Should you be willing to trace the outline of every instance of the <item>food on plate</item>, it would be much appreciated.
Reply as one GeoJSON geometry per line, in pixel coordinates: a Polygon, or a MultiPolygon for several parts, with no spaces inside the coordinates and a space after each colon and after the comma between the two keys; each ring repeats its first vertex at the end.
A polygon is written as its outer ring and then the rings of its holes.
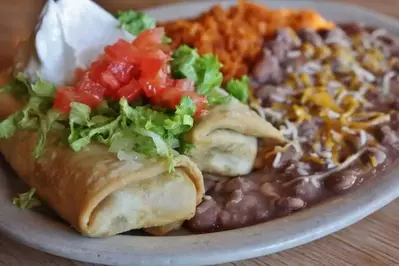
{"type": "Polygon", "coordinates": [[[310,10],[273,10],[245,1],[225,11],[218,5],[196,18],[163,23],[166,29],[157,26],[155,19],[142,12],[128,11],[112,16],[88,0],[49,1],[44,10],[35,34],[19,48],[9,83],[1,88],[0,152],[31,189],[14,198],[13,203],[20,208],[30,208],[43,203],[48,205],[82,234],[93,237],[109,236],[135,229],[142,229],[153,235],[164,235],[183,226],[196,234],[240,228],[290,214],[313,205],[329,197],[349,190],[386,170],[399,155],[399,39],[383,30],[352,23],[336,25],[310,10]]]}
{"type": "Polygon", "coordinates": [[[256,170],[250,174],[230,179],[205,174],[206,199],[197,208],[195,217],[187,222],[189,229],[195,232],[205,232],[225,230],[246,226],[283,216],[313,205],[330,196],[345,192],[372,178],[377,178],[398,158],[399,152],[399,71],[399,39],[383,29],[376,29],[349,22],[331,30],[316,30],[309,28],[295,31],[290,28],[278,29],[273,39],[265,41],[261,48],[262,52],[252,70],[250,75],[254,91],[250,105],[282,132],[288,141],[287,146],[265,147],[258,152],[256,170]]]}
{"type": "Polygon", "coordinates": [[[189,155],[192,160],[197,163],[198,167],[205,172],[233,177],[250,173],[253,169],[258,149],[258,143],[257,138],[265,139],[268,146],[272,147],[283,144],[285,140],[280,131],[269,123],[264,123],[263,119],[246,105],[233,98],[228,104],[218,105],[210,109],[208,113],[201,117],[187,134],[185,139],[196,146],[191,151],[189,155]]]}
{"type": "Polygon", "coordinates": [[[230,80],[225,90],[221,89],[223,77],[220,71],[221,65],[217,57],[211,54],[199,55],[196,50],[184,45],[174,52],[168,44],[169,40],[162,28],[155,28],[155,23],[145,14],[133,11],[118,13],[116,19],[90,1],[61,0],[47,2],[35,34],[22,46],[13,66],[13,76],[7,85],[1,88],[2,95],[13,99],[0,114],[5,119],[0,122],[0,151],[20,176],[31,188],[30,192],[15,199],[13,203],[24,208],[34,206],[37,198],[51,207],[82,234],[93,237],[109,236],[135,229],[143,229],[152,234],[159,235],[180,228],[184,221],[192,218],[204,194],[204,182],[201,170],[230,176],[250,172],[253,168],[257,151],[257,137],[272,147],[286,141],[280,132],[248,107],[249,88],[248,79],[230,80]],[[225,165],[220,169],[197,160],[214,152],[225,165]],[[236,156],[235,139],[249,141],[245,151],[236,156]],[[236,157],[247,160],[235,170],[236,157]],[[208,140],[213,138],[219,142],[210,146],[208,140]],[[221,141],[217,138],[231,136],[235,138],[221,141]],[[238,123],[237,119],[244,119],[245,123],[238,123]]]}
{"type": "Polygon", "coordinates": [[[196,18],[184,19],[161,23],[160,25],[165,27],[166,34],[173,40],[172,47],[176,48],[183,44],[198,48],[199,54],[205,54],[209,53],[217,55],[223,65],[222,71],[225,83],[233,78],[239,78],[246,74],[261,50],[261,46],[265,38],[272,36],[277,29],[284,27],[291,27],[295,29],[307,28],[324,29],[329,29],[335,26],[333,23],[325,19],[313,10],[307,9],[302,10],[284,9],[272,10],[262,5],[240,0],[237,5],[224,10],[220,5],[216,5],[208,11],[204,12],[196,18]]]}
{"type": "Polygon", "coordinates": [[[43,154],[36,160],[32,155],[36,145],[36,136],[35,132],[16,132],[10,139],[0,141],[0,150],[6,159],[29,186],[36,188],[40,198],[55,210],[64,219],[84,235],[92,237],[104,237],[135,229],[145,228],[168,225],[177,221],[183,221],[192,217],[196,206],[202,200],[203,190],[202,174],[193,162],[186,156],[179,156],[174,159],[175,173],[168,172],[169,164],[167,160],[154,160],[142,158],[127,153],[111,154],[105,145],[91,144],[80,152],[75,152],[71,149],[59,145],[59,139],[55,136],[48,136],[43,154]]]}
{"type": "Polygon", "coordinates": [[[185,136],[185,140],[193,146],[187,153],[202,171],[227,176],[235,176],[248,173],[253,169],[258,145],[257,137],[264,139],[268,145],[273,146],[286,142],[279,131],[248,107],[248,78],[244,77],[240,80],[230,80],[225,88],[231,95],[219,88],[222,82],[221,66],[216,57],[211,55],[200,56],[195,50],[186,46],[182,46],[174,52],[171,65],[173,73],[177,76],[195,81],[198,92],[207,95],[208,103],[219,103],[209,107],[207,111],[197,119],[193,127],[185,136]],[[203,73],[203,69],[207,69],[207,73],[203,73]],[[213,86],[217,88],[212,91],[213,86]]]}

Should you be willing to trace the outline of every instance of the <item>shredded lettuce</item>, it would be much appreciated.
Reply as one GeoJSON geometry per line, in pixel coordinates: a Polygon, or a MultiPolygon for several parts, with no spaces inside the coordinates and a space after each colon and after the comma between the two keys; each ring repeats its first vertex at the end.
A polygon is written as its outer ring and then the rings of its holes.
{"type": "Polygon", "coordinates": [[[156,24],[156,20],[150,16],[142,12],[138,12],[131,10],[127,11],[119,11],[116,16],[120,23],[121,28],[135,36],[136,36],[143,31],[147,29],[155,28],[156,24]]]}
{"type": "Polygon", "coordinates": [[[13,204],[19,208],[24,209],[28,209],[36,207],[41,205],[41,203],[35,196],[35,192],[36,192],[35,188],[32,188],[27,192],[19,194],[18,195],[17,197],[13,198],[13,204]]]}
{"type": "MultiPolygon", "coordinates": [[[[182,98],[175,111],[161,111],[153,110],[151,106],[136,106],[129,104],[124,97],[116,105],[112,102],[105,101],[99,106],[93,109],[83,103],[73,102],[68,117],[64,114],[59,112],[52,107],[54,99],[55,86],[39,78],[36,83],[32,84],[22,75],[18,75],[16,81],[25,87],[24,93],[29,99],[24,108],[0,123],[0,138],[10,138],[18,128],[26,130],[33,130],[37,132],[37,144],[33,153],[36,158],[43,153],[48,135],[51,130],[61,127],[67,135],[65,139],[70,147],[77,152],[83,149],[92,142],[99,142],[109,147],[110,151],[115,152],[121,151],[138,153],[149,158],[166,158],[169,162],[169,170],[173,172],[175,150],[186,152],[193,146],[183,141],[183,135],[193,127],[194,123],[193,117],[196,112],[196,105],[190,97],[186,96],[182,98]]],[[[211,79],[199,70],[200,79],[203,84],[208,83],[202,81],[211,79]]],[[[207,64],[213,65],[214,61],[210,60],[207,64]]]]}
{"type": "Polygon", "coordinates": [[[195,49],[193,49],[186,45],[181,45],[173,54],[171,64],[171,71],[175,78],[187,78],[197,82],[198,79],[195,64],[199,57],[199,55],[195,49]]]}
{"type": "MultiPolygon", "coordinates": [[[[128,11],[117,11],[116,17],[120,23],[120,27],[124,30],[130,33],[135,36],[139,35],[143,30],[151,29],[156,27],[156,19],[142,12],[130,10],[128,11]]],[[[172,43],[172,39],[166,36],[163,36],[163,43],[167,44],[172,43]]]]}
{"type": "Polygon", "coordinates": [[[46,115],[40,117],[40,128],[38,135],[37,144],[34,151],[34,155],[37,159],[43,153],[48,134],[53,127],[55,122],[63,115],[54,109],[50,109],[47,113],[46,115]]]}
{"type": "Polygon", "coordinates": [[[162,42],[166,44],[170,44],[174,41],[169,37],[168,38],[165,34],[165,36],[163,36],[163,38],[162,42]]]}
{"type": "Polygon", "coordinates": [[[53,84],[43,80],[41,77],[38,77],[38,79],[36,83],[31,85],[31,88],[33,92],[36,96],[43,97],[54,97],[56,92],[56,86],[53,84]]]}
{"type": "Polygon", "coordinates": [[[15,132],[17,129],[18,120],[19,121],[21,119],[22,113],[19,111],[10,116],[6,119],[1,122],[0,123],[0,138],[8,138],[12,136],[15,132]]]}
{"type": "Polygon", "coordinates": [[[179,151],[181,154],[190,155],[192,151],[195,147],[195,145],[191,143],[187,142],[183,140],[180,144],[179,151]]]}
{"type": "Polygon", "coordinates": [[[172,73],[175,78],[187,78],[193,80],[196,85],[196,91],[199,93],[207,96],[208,103],[213,104],[219,104],[228,102],[231,98],[228,95],[224,96],[214,91],[222,86],[223,76],[220,70],[222,66],[217,57],[210,54],[200,56],[196,50],[186,45],[181,45],[173,54],[171,64],[171,69],[172,73]]]}
{"type": "Polygon", "coordinates": [[[35,130],[38,132],[37,139],[37,144],[33,153],[36,158],[42,154],[44,148],[48,133],[52,128],[56,121],[62,119],[62,115],[54,109],[51,109],[53,98],[55,91],[55,86],[45,81],[38,77],[37,82],[33,84],[30,83],[22,73],[19,73],[15,80],[10,81],[8,85],[10,88],[10,92],[14,92],[20,94],[24,94],[29,100],[23,109],[15,113],[0,123],[0,138],[10,138],[18,128],[24,129],[35,130]]]}
{"type": "Polygon", "coordinates": [[[244,103],[248,103],[249,91],[249,80],[247,76],[243,76],[241,80],[234,79],[230,80],[227,84],[226,90],[232,95],[239,100],[244,103]]]}
{"type": "Polygon", "coordinates": [[[191,117],[195,114],[196,108],[195,110],[195,105],[191,98],[190,98],[186,96],[184,97],[183,97],[179,105],[176,106],[176,108],[175,115],[165,121],[165,128],[173,135],[178,135],[183,133],[186,132],[193,127],[194,121],[193,117],[191,117]]]}
{"type": "Polygon", "coordinates": [[[133,151],[148,157],[154,158],[163,157],[168,159],[170,163],[170,170],[173,171],[173,149],[180,147],[181,138],[182,134],[190,130],[194,124],[193,116],[195,112],[195,106],[190,97],[183,97],[174,114],[170,114],[154,110],[149,106],[139,106],[133,107],[129,105],[126,99],[122,98],[119,103],[119,115],[116,117],[109,117],[101,115],[93,115],[89,107],[80,103],[72,103],[69,117],[70,133],[68,139],[69,144],[73,150],[79,151],[89,144],[94,140],[109,146],[110,152],[117,152],[121,151],[129,152],[133,151]]]}
{"type": "Polygon", "coordinates": [[[201,94],[205,95],[214,89],[221,87],[223,76],[220,70],[222,66],[217,57],[211,54],[207,54],[200,57],[196,62],[195,67],[197,71],[198,80],[197,81],[197,91],[201,94]]]}

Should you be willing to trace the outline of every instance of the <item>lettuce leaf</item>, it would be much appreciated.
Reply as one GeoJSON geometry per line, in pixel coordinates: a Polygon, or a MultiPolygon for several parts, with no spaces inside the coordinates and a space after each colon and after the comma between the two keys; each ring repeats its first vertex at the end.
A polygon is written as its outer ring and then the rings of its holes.
{"type": "Polygon", "coordinates": [[[195,106],[190,97],[183,97],[174,114],[170,114],[154,110],[149,106],[134,106],[129,105],[126,99],[122,98],[119,103],[119,115],[116,117],[110,117],[102,115],[94,115],[95,111],[91,112],[89,107],[80,103],[72,103],[69,117],[70,133],[68,139],[69,144],[74,151],[79,151],[85,147],[93,141],[99,142],[109,146],[110,152],[117,152],[121,151],[129,152],[133,151],[147,157],[154,158],[162,157],[169,159],[170,171],[173,171],[173,158],[174,154],[173,149],[178,148],[182,140],[182,134],[190,130],[193,125],[193,116],[195,112],[195,106]]]}
{"type": "Polygon", "coordinates": [[[241,80],[235,79],[230,80],[227,84],[226,90],[232,95],[239,100],[244,103],[248,103],[249,91],[249,80],[247,76],[243,76],[241,80]]]}
{"type": "Polygon", "coordinates": [[[195,105],[192,99],[186,96],[182,98],[182,99],[179,105],[176,106],[175,116],[165,120],[165,128],[173,135],[178,135],[188,131],[193,127],[194,121],[193,116],[196,110],[195,105]]]}
{"type": "Polygon", "coordinates": [[[32,188],[27,192],[19,194],[18,195],[17,197],[13,198],[13,204],[19,208],[24,209],[28,209],[36,207],[41,205],[41,203],[35,196],[36,189],[34,188],[32,188]]]}
{"type": "Polygon", "coordinates": [[[19,73],[14,80],[10,81],[8,85],[10,92],[14,92],[20,94],[22,94],[29,99],[23,109],[15,113],[0,123],[0,138],[8,138],[13,135],[18,128],[29,130],[35,130],[38,132],[37,139],[37,144],[33,153],[35,157],[39,157],[43,151],[48,132],[52,129],[54,123],[62,118],[61,114],[51,108],[54,94],[56,89],[54,85],[45,81],[38,77],[37,82],[31,85],[22,73],[19,73]]]}
{"type": "Polygon", "coordinates": [[[213,104],[219,104],[227,102],[232,98],[215,93],[215,89],[220,88],[223,80],[223,76],[220,70],[222,66],[217,57],[210,54],[200,56],[196,50],[186,45],[182,45],[172,54],[171,69],[172,73],[175,78],[187,78],[193,80],[195,83],[197,92],[207,96],[208,103],[213,104]]]}
{"type": "Polygon", "coordinates": [[[223,76],[220,70],[222,66],[217,57],[210,54],[201,56],[196,62],[195,67],[197,71],[198,80],[196,81],[197,87],[197,91],[201,94],[207,95],[211,91],[216,88],[220,88],[223,80],[223,76]]]}
{"type": "Polygon", "coordinates": [[[199,55],[195,49],[193,49],[186,45],[182,45],[174,52],[172,56],[173,60],[171,62],[171,67],[172,73],[175,78],[188,78],[196,82],[198,81],[197,71],[195,65],[196,61],[199,59],[199,55]]]}
{"type": "Polygon", "coordinates": [[[40,129],[38,133],[38,135],[37,144],[35,148],[34,153],[35,158],[38,158],[43,153],[48,134],[53,127],[56,121],[60,119],[63,115],[61,113],[54,109],[50,109],[47,113],[46,115],[40,117],[40,129]]]}
{"type": "Polygon", "coordinates": [[[35,95],[41,97],[54,97],[56,92],[56,86],[53,84],[49,82],[45,81],[40,77],[38,75],[38,79],[35,84],[32,84],[31,87],[32,90],[35,95]]]}
{"type": "Polygon", "coordinates": [[[23,112],[19,111],[10,116],[6,119],[0,122],[0,138],[4,138],[6,139],[10,137],[14,134],[17,129],[18,122],[21,118],[22,117],[22,113],[23,112]]]}
{"type": "Polygon", "coordinates": [[[143,31],[147,29],[155,28],[156,24],[156,20],[150,16],[142,12],[138,12],[131,10],[127,11],[121,11],[117,12],[116,17],[119,20],[121,28],[135,36],[139,34],[143,31]]]}

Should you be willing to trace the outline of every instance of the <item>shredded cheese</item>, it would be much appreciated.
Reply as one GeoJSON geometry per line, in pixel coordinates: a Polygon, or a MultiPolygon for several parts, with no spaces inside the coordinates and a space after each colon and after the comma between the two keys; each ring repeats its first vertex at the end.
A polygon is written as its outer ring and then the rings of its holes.
{"type": "Polygon", "coordinates": [[[377,160],[375,156],[370,156],[370,161],[373,167],[375,167],[379,164],[377,164],[377,160]]]}
{"type": "Polygon", "coordinates": [[[371,39],[375,39],[385,35],[388,33],[386,29],[384,28],[380,28],[375,30],[370,34],[370,37],[371,39]]]}
{"type": "Polygon", "coordinates": [[[333,168],[328,171],[322,173],[318,173],[310,176],[305,177],[307,178],[301,177],[299,177],[285,183],[282,185],[285,187],[289,186],[293,184],[298,183],[298,181],[303,181],[308,182],[312,180],[315,181],[319,181],[328,176],[332,174],[340,171],[346,168],[351,165],[351,164],[362,156],[365,152],[369,150],[368,148],[363,148],[356,153],[347,158],[345,161],[336,167],[333,168]]]}
{"type": "Polygon", "coordinates": [[[206,200],[212,200],[212,197],[208,195],[204,195],[203,198],[206,200]]]}
{"type": "MultiPolygon", "coordinates": [[[[307,43],[302,45],[301,51],[295,50],[287,53],[287,58],[295,58],[304,54],[309,62],[296,66],[291,65],[284,84],[293,91],[281,89],[278,93],[274,94],[272,106],[268,108],[263,108],[259,106],[253,107],[262,117],[271,119],[280,129],[281,133],[291,142],[283,148],[277,148],[267,153],[265,157],[275,156],[273,160],[273,167],[278,167],[281,160],[282,153],[286,147],[293,146],[297,152],[304,153],[301,144],[311,141],[312,145],[308,154],[300,159],[324,165],[329,169],[326,174],[342,169],[361,156],[363,149],[370,147],[377,141],[367,132],[373,128],[390,120],[390,115],[382,112],[369,111],[374,105],[367,99],[369,91],[379,93],[377,86],[381,80],[383,93],[389,93],[390,81],[396,74],[392,71],[387,72],[381,79],[382,73],[378,70],[383,69],[389,64],[383,53],[373,41],[387,33],[383,30],[377,30],[369,35],[349,37],[339,36],[339,32],[328,37],[323,47],[317,47],[307,43]],[[307,134],[301,137],[298,127],[306,121],[310,121],[314,119],[321,122],[317,134],[307,134]],[[352,151],[356,148],[361,150],[357,152],[352,151]],[[305,51],[311,53],[306,55],[305,51]]],[[[309,182],[317,182],[326,175],[322,173],[308,177],[309,182]]],[[[378,157],[374,160],[378,164],[378,157]]]]}
{"type": "Polygon", "coordinates": [[[365,131],[364,130],[360,130],[359,132],[360,142],[360,147],[364,147],[362,146],[366,145],[367,141],[367,135],[365,131]]]}
{"type": "Polygon", "coordinates": [[[301,52],[297,50],[293,50],[295,51],[290,51],[287,53],[287,57],[290,58],[292,58],[293,59],[298,57],[301,56],[301,52]]]}
{"type": "Polygon", "coordinates": [[[383,92],[386,96],[390,91],[390,81],[394,76],[395,78],[395,73],[392,71],[387,72],[384,76],[382,82],[382,86],[383,92]]]}
{"type": "Polygon", "coordinates": [[[354,64],[352,67],[353,70],[360,79],[365,81],[368,82],[374,82],[375,80],[375,76],[370,72],[363,68],[359,65],[358,64],[354,64]]]}
{"type": "Polygon", "coordinates": [[[278,152],[276,155],[272,165],[274,167],[272,168],[277,168],[280,162],[282,154],[280,153],[282,152],[278,152]]]}

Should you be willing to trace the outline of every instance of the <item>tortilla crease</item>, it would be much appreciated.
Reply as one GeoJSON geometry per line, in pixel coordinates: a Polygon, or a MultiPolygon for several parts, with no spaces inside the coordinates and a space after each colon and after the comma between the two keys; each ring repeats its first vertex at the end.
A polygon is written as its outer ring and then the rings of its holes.
{"type": "Polygon", "coordinates": [[[187,141],[194,144],[195,148],[190,153],[190,157],[198,166],[202,171],[227,176],[233,176],[242,175],[250,173],[253,168],[257,152],[257,138],[261,138],[269,146],[273,146],[281,144],[285,142],[283,135],[270,123],[262,118],[247,106],[235,99],[226,104],[217,105],[210,110],[196,122],[192,130],[185,136],[187,141]]]}
{"type": "Polygon", "coordinates": [[[53,134],[48,137],[45,150],[38,160],[32,154],[36,144],[36,132],[18,131],[11,138],[0,140],[0,150],[11,165],[25,182],[30,186],[36,188],[39,197],[46,202],[64,219],[84,235],[92,237],[103,237],[113,235],[134,229],[156,227],[155,232],[164,234],[172,229],[176,229],[176,222],[187,220],[194,216],[197,204],[201,202],[204,192],[203,178],[199,169],[188,157],[181,155],[175,158],[176,173],[168,173],[168,165],[167,161],[157,162],[150,160],[143,161],[141,166],[129,161],[121,161],[103,145],[97,144],[91,144],[85,149],[75,153],[70,147],[62,146],[58,138],[53,134]]]}

